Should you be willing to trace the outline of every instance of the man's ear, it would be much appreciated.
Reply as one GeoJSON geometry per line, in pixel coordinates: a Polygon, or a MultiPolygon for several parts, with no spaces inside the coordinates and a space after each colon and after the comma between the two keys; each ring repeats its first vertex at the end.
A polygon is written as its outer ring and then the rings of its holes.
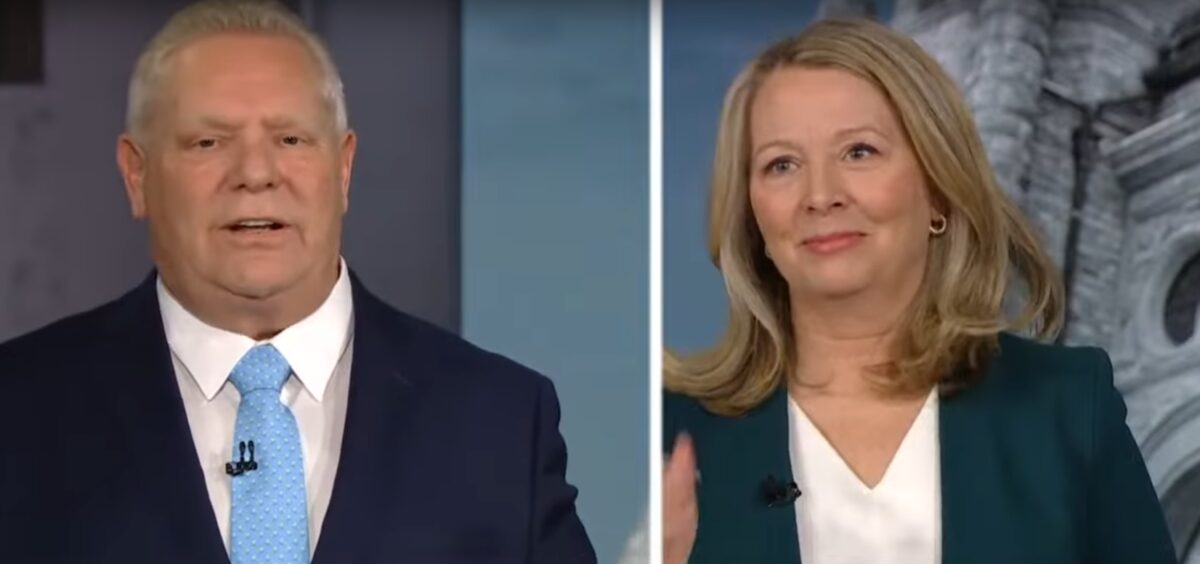
{"type": "Polygon", "coordinates": [[[116,151],[117,163],[124,181],[126,193],[133,217],[139,220],[146,219],[146,206],[144,186],[146,159],[144,151],[129,134],[125,133],[118,137],[116,151]]]}
{"type": "Polygon", "coordinates": [[[350,187],[353,163],[357,144],[357,138],[354,130],[348,130],[343,137],[340,146],[340,157],[339,168],[341,183],[341,190],[343,198],[343,213],[347,212],[349,208],[349,200],[348,196],[350,187]]]}

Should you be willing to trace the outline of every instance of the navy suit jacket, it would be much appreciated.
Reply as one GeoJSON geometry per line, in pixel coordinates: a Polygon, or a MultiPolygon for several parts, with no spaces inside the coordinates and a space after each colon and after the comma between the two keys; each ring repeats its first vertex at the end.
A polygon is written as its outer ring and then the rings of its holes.
{"type": "MultiPolygon", "coordinates": [[[[352,277],[355,315],[353,360],[343,443],[331,498],[312,561],[319,563],[409,562],[431,564],[593,563],[596,557],[573,505],[577,491],[565,481],[566,449],[558,430],[559,406],[549,379],[385,305],[352,277]]],[[[227,561],[177,385],[151,276],[139,287],[116,301],[0,345],[0,382],[4,408],[0,410],[0,562],[144,562],[207,563],[227,561]]]]}

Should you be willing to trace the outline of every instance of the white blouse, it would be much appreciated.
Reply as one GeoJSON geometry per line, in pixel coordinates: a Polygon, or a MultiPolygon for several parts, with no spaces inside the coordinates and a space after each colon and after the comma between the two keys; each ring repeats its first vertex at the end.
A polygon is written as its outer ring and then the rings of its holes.
{"type": "Polygon", "coordinates": [[[935,389],[926,401],[903,440],[879,483],[873,489],[865,486],[799,406],[789,398],[790,452],[794,478],[803,495],[794,502],[802,564],[938,564],[941,560],[941,505],[937,394],[935,389]]]}

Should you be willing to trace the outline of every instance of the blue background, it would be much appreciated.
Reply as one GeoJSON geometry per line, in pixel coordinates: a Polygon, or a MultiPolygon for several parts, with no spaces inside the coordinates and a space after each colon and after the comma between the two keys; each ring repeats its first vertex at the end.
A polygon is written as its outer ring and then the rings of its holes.
{"type": "Polygon", "coordinates": [[[648,468],[648,167],[649,9],[645,0],[569,2],[467,0],[463,5],[462,331],[466,339],[511,356],[554,378],[563,408],[562,430],[569,446],[568,478],[581,489],[578,508],[602,562],[615,562],[646,508],[648,468]]]}

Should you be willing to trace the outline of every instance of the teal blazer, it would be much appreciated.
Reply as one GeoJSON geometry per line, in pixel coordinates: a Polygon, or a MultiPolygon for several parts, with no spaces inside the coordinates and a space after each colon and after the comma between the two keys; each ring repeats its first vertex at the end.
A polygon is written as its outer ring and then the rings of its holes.
{"type": "MultiPolygon", "coordinates": [[[[1165,521],[1138,447],[1125,423],[1126,408],[1112,381],[1112,366],[1102,349],[1045,345],[1009,334],[1000,334],[1000,350],[977,385],[939,400],[942,509],[942,563],[951,564],[1170,564],[1177,562],[1165,521]]],[[[691,398],[667,392],[664,396],[664,444],[669,449],[678,433],[687,431],[694,441],[701,482],[696,489],[700,516],[690,564],[801,564],[794,506],[768,507],[762,496],[762,482],[769,475],[791,481],[787,392],[784,386],[749,414],[735,418],[712,415],[691,398]]]]}

